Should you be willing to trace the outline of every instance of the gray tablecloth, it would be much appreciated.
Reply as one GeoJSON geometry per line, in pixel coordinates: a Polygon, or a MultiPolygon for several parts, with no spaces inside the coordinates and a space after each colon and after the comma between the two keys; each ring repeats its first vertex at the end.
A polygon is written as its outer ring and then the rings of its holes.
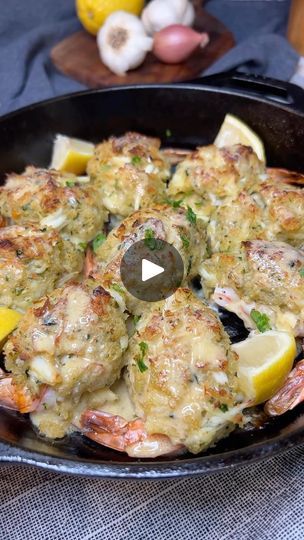
{"type": "Polygon", "coordinates": [[[262,463],[209,477],[175,480],[140,482],[130,481],[96,480],[61,476],[46,472],[9,466],[1,468],[0,495],[0,540],[198,540],[303,540],[304,536],[304,452],[302,447],[262,463]]]}
{"type": "MultiPolygon", "coordinates": [[[[259,464],[211,477],[166,481],[144,482],[82,479],[61,476],[39,470],[9,465],[0,467],[0,540],[88,540],[92,539],[131,540],[187,539],[252,540],[303,540],[304,536],[304,446],[259,464]]],[[[59,40],[79,27],[73,8],[73,0],[1,0],[0,12],[0,114],[35,101],[82,88],[79,84],[63,77],[51,66],[48,50],[59,40]]],[[[239,46],[213,67],[212,71],[242,65],[244,70],[279,76],[287,81],[294,72],[298,57],[283,38],[289,4],[289,0],[211,0],[206,4],[208,9],[223,20],[236,34],[239,46]]]]}

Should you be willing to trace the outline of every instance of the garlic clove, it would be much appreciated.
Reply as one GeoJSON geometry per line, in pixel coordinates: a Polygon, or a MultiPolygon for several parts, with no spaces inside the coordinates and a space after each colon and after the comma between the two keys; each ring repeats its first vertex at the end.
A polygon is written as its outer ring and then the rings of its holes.
{"type": "Polygon", "coordinates": [[[183,19],[190,1],[186,0],[165,0],[167,4],[169,4],[176,15],[176,22],[181,23],[183,19]]]}
{"type": "Polygon", "coordinates": [[[136,68],[142,63],[145,58],[147,51],[151,50],[153,45],[153,40],[146,35],[144,27],[139,18],[124,11],[117,11],[109,16],[98,33],[97,38],[97,43],[100,55],[103,62],[111,71],[120,76],[124,76],[128,70],[136,68]]]}
{"type": "Polygon", "coordinates": [[[160,30],[177,22],[177,16],[175,11],[170,4],[161,0],[153,0],[152,3],[147,6],[143,12],[142,17],[142,21],[144,25],[147,32],[151,35],[160,30]],[[153,7],[153,9],[148,9],[153,7]]]}
{"type": "Polygon", "coordinates": [[[192,3],[187,0],[152,0],[143,11],[142,16],[142,21],[146,31],[150,36],[166,27],[175,24],[181,24],[190,25],[193,23],[195,14],[192,3]]]}
{"type": "Polygon", "coordinates": [[[173,25],[163,29],[155,34],[154,37],[153,52],[158,59],[166,63],[173,64],[185,61],[194,51],[199,46],[204,47],[209,41],[209,36],[205,33],[199,33],[186,26],[180,25],[173,25]]]}

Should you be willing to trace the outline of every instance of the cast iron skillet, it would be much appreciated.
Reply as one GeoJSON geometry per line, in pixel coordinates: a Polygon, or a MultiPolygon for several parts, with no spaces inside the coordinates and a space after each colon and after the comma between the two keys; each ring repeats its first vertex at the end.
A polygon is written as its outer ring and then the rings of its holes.
{"type": "MultiPolygon", "coordinates": [[[[0,177],[2,182],[6,173],[13,171],[21,172],[27,164],[45,166],[49,165],[53,138],[57,132],[98,142],[112,134],[121,134],[130,129],[161,137],[164,145],[192,148],[213,141],[225,114],[230,112],[245,120],[265,141],[269,165],[304,171],[304,92],[292,85],[270,80],[245,76],[224,74],[184,84],[129,87],[92,91],[70,95],[31,106],[6,116],[0,120],[0,177]]],[[[238,430],[214,448],[198,456],[187,455],[174,459],[165,458],[152,461],[131,459],[122,454],[99,446],[76,434],[58,443],[51,443],[38,437],[33,430],[27,417],[2,409],[0,413],[0,462],[12,462],[34,465],[59,472],[98,477],[133,478],[159,478],[211,473],[271,456],[286,449],[304,442],[304,407],[300,407],[279,418],[270,420],[263,428],[248,432],[238,430]]],[[[226,314],[222,318],[234,340],[244,338],[244,329],[237,319],[226,314]]]]}

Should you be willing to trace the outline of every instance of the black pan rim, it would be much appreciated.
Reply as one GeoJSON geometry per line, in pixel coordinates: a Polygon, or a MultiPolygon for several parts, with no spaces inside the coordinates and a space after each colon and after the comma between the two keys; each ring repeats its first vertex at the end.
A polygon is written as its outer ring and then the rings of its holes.
{"type": "Polygon", "coordinates": [[[38,467],[38,468],[69,475],[86,477],[110,479],[124,479],[153,480],[200,476],[208,476],[260,462],[275,457],[301,445],[304,443],[304,429],[288,436],[280,435],[266,442],[262,442],[247,447],[218,454],[189,458],[183,461],[175,460],[159,462],[155,461],[122,462],[116,463],[112,461],[89,462],[79,459],[56,458],[47,454],[24,449],[18,445],[9,444],[1,438],[0,445],[0,465],[18,464],[38,467]],[[5,454],[1,449],[1,442],[5,448],[5,454]]]}
{"type": "Polygon", "coordinates": [[[107,87],[107,88],[83,90],[76,92],[72,92],[33,103],[0,116],[0,122],[9,120],[24,113],[63,101],[92,95],[103,94],[133,90],[170,89],[174,91],[178,89],[188,89],[200,91],[213,91],[221,94],[234,95],[237,97],[244,97],[257,102],[266,104],[295,114],[304,118],[304,111],[294,110],[292,105],[273,100],[266,97],[254,95],[247,91],[219,87],[212,84],[181,82],[179,83],[158,84],[160,83],[126,85],[107,87]]]}

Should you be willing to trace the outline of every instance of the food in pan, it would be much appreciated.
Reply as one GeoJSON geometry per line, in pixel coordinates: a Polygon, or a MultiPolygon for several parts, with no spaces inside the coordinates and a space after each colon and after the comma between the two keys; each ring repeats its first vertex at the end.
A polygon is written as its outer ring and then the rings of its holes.
{"type": "Polygon", "coordinates": [[[266,180],[257,184],[247,191],[243,191],[233,200],[216,207],[212,210],[207,227],[207,237],[210,248],[213,253],[224,252],[237,252],[241,241],[254,240],[258,238],[270,241],[281,240],[299,248],[304,245],[304,192],[302,188],[287,183],[291,180],[287,176],[285,184],[271,176],[267,176],[266,180]]]}
{"type": "Polygon", "coordinates": [[[12,225],[0,229],[0,306],[11,308],[23,311],[35,301],[53,290],[57,285],[80,275],[83,266],[84,254],[82,250],[76,248],[72,242],[65,240],[54,230],[41,231],[37,228],[12,225]]]}
{"type": "Polygon", "coordinates": [[[87,170],[92,183],[99,191],[102,202],[106,209],[113,215],[122,218],[141,208],[148,208],[159,203],[164,203],[166,196],[166,182],[170,176],[170,169],[168,161],[160,149],[160,140],[131,132],[119,137],[113,137],[97,146],[93,157],[89,161],[87,170]]]}
{"type": "Polygon", "coordinates": [[[182,199],[184,204],[189,204],[193,197],[195,197],[195,205],[207,222],[214,207],[232,201],[243,191],[252,188],[266,177],[265,166],[250,147],[237,144],[232,146],[220,148],[214,145],[207,146],[198,148],[179,164],[169,184],[168,194],[178,200],[182,199]]]}
{"type": "Polygon", "coordinates": [[[86,177],[78,177],[69,172],[28,167],[23,174],[10,174],[0,192],[0,309],[14,308],[17,319],[3,335],[14,329],[4,345],[4,362],[0,377],[0,405],[31,415],[31,419],[39,434],[54,440],[76,431],[100,444],[136,457],[151,458],[161,455],[176,455],[188,451],[195,454],[205,450],[238,427],[243,428],[252,418],[251,406],[267,402],[265,409],[268,415],[282,414],[304,400],[303,362],[294,363],[304,331],[304,311],[302,298],[304,290],[304,229],[301,185],[304,179],[300,174],[266,168],[262,142],[235,120],[228,126],[232,145],[223,145],[226,135],[223,127],[215,144],[199,148],[194,152],[160,149],[160,140],[132,132],[101,142],[88,162],[86,177]],[[153,251],[161,240],[173,245],[180,253],[184,266],[184,277],[181,287],[165,300],[146,302],[133,297],[120,277],[120,264],[127,249],[141,239],[153,251]],[[250,333],[245,341],[233,345],[221,322],[217,306],[235,313],[244,323],[250,333]]]}
{"type": "Polygon", "coordinates": [[[184,266],[184,282],[188,282],[197,275],[199,266],[205,255],[205,232],[200,220],[197,220],[195,214],[190,211],[180,207],[173,207],[164,205],[160,205],[149,209],[143,209],[131,214],[117,227],[111,231],[106,239],[98,246],[98,242],[93,243],[93,252],[87,254],[87,272],[101,280],[104,285],[118,291],[130,312],[134,314],[141,311],[146,303],[134,298],[126,289],[121,279],[120,272],[120,266],[124,255],[131,245],[138,241],[143,241],[152,251],[157,248],[156,241],[161,240],[173,245],[181,256],[184,266]]]}
{"type": "Polygon", "coordinates": [[[75,408],[85,392],[92,392],[112,385],[119,376],[124,362],[123,353],[128,345],[128,339],[124,316],[111,296],[97,283],[91,279],[78,284],[71,283],[62,288],[57,289],[37,302],[30,308],[4,347],[5,365],[11,375],[0,380],[0,395],[4,391],[3,397],[8,407],[25,412],[32,412],[32,419],[40,432],[51,438],[63,437],[70,428],[75,408]]]}
{"type": "Polygon", "coordinates": [[[235,313],[241,318],[249,329],[259,329],[259,321],[252,315],[252,311],[260,313],[268,329],[274,329],[291,332],[296,336],[304,337],[304,252],[282,242],[268,242],[260,240],[241,242],[238,254],[221,253],[215,254],[208,260],[204,261],[201,268],[202,282],[205,292],[206,298],[235,313]]]}
{"type": "Polygon", "coordinates": [[[42,230],[56,229],[64,239],[68,239],[83,249],[83,245],[93,239],[103,226],[107,218],[107,214],[94,187],[83,181],[88,179],[79,178],[72,174],[59,172],[54,170],[38,169],[34,167],[27,167],[23,174],[10,174],[4,186],[0,188],[0,214],[11,224],[27,226],[35,226],[42,230]]]}

